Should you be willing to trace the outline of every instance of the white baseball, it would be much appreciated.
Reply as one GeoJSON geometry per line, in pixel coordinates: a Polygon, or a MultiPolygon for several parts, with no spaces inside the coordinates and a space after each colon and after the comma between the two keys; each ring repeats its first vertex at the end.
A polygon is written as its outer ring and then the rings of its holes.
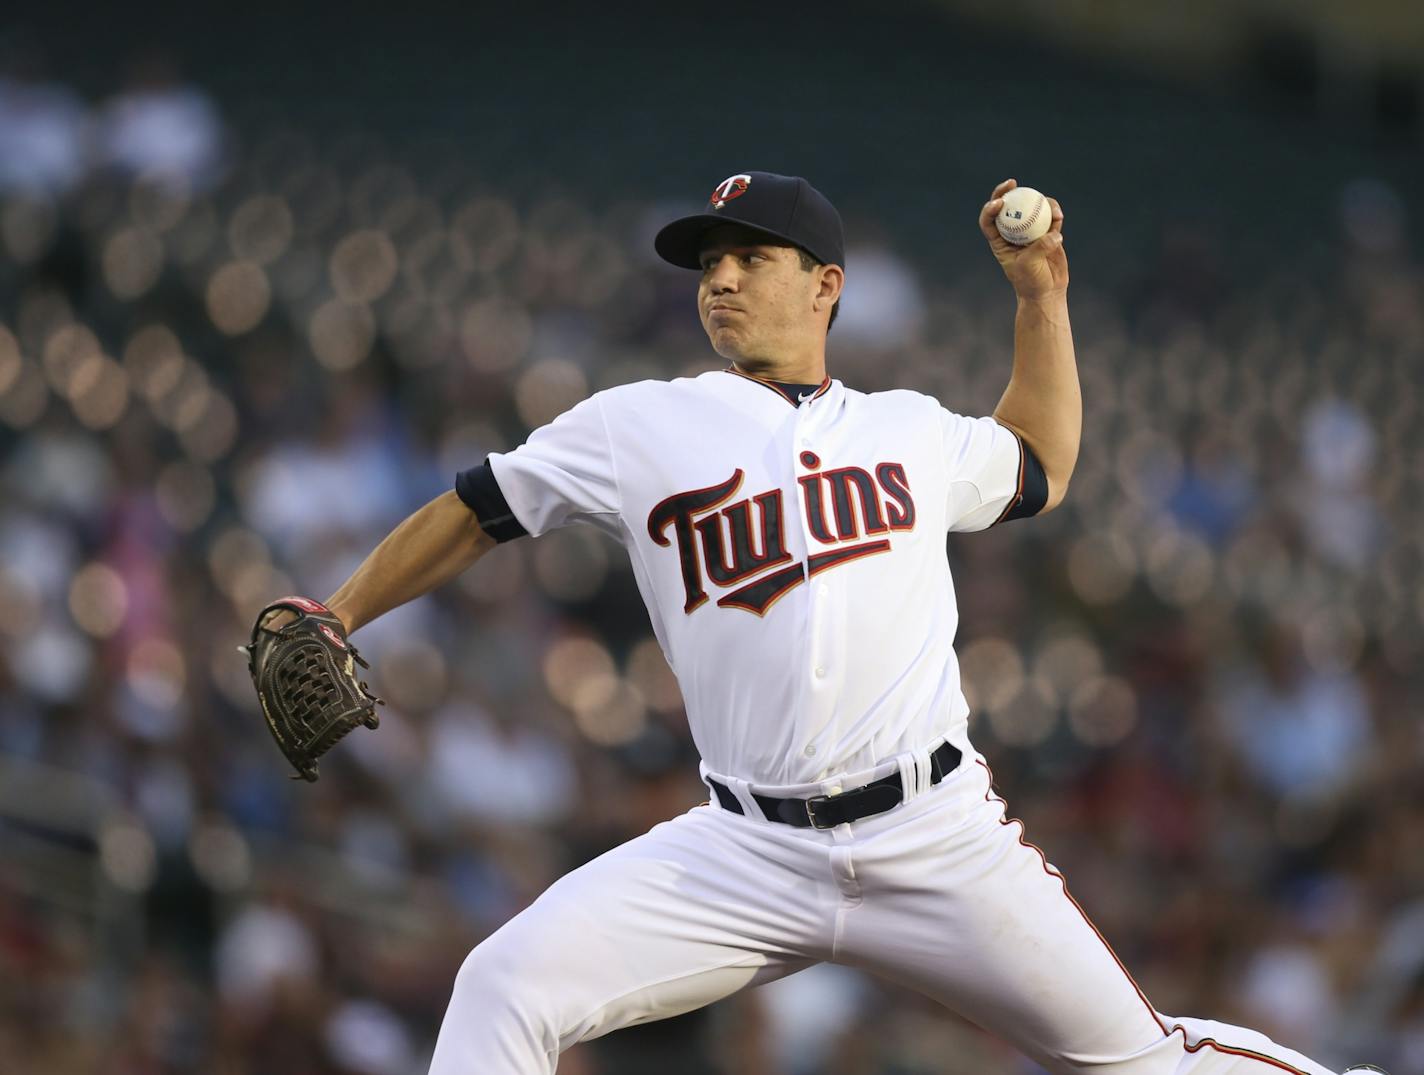
{"type": "Polygon", "coordinates": [[[1028,245],[1048,232],[1053,215],[1048,200],[1040,191],[1025,187],[1016,187],[1003,194],[1003,204],[995,219],[998,231],[1005,240],[1016,245],[1028,245]]]}

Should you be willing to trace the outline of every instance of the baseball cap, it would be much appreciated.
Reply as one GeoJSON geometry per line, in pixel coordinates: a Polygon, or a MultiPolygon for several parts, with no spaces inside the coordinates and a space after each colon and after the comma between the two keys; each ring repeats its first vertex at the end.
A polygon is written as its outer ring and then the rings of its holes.
{"type": "Polygon", "coordinates": [[[704,233],[719,224],[736,223],[803,248],[823,264],[845,265],[842,219],[830,201],[803,178],[766,172],[744,172],[727,177],[712,190],[705,211],[675,220],[660,230],[653,241],[657,252],[665,261],[683,268],[700,269],[699,254],[704,233]]]}

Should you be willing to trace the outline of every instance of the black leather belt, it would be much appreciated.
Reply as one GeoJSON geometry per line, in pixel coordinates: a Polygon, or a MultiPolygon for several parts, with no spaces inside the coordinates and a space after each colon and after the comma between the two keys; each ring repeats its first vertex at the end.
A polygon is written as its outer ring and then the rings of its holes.
{"type": "MultiPolygon", "coordinates": [[[[809,798],[779,798],[752,793],[766,818],[793,826],[826,829],[886,811],[900,804],[905,796],[899,771],[863,786],[835,796],[822,795],[809,798]]],[[[961,751],[946,741],[931,754],[931,785],[935,785],[958,767],[962,758],[961,751]]],[[[714,778],[708,777],[708,782],[723,808],[738,814],[745,814],[740,802],[732,791],[714,778]]]]}

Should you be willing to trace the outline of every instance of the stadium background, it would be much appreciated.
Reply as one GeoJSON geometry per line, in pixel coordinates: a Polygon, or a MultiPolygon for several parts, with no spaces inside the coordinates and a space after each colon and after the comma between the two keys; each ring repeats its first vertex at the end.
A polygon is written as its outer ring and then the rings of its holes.
{"type": "MultiPolygon", "coordinates": [[[[1424,323],[1420,191],[1424,40],[1403,5],[907,3],[810,8],[647,4],[367,8],[257,5],[237,19],[185,6],[49,7],[0,26],[0,1069],[9,1074],[405,1075],[421,1071],[463,954],[562,872],[704,797],[676,692],[618,549],[578,529],[500,548],[456,584],[361,630],[387,708],[382,729],[344,743],[313,786],[290,783],[255,714],[238,645],[263,598],[290,591],[326,596],[392,525],[468,467],[601,386],[715,366],[695,321],[688,277],[652,259],[650,234],[726,174],[753,167],[807,175],[842,208],[850,237],[848,294],[828,351],[832,373],[858,389],[915,386],[965,413],[988,413],[1009,373],[1012,300],[973,224],[990,185],[1010,174],[1064,202],[1085,410],[1084,450],[1068,503],[1046,519],[951,541],[975,734],[1011,804],[1161,1009],[1248,1023],[1330,1063],[1375,1060],[1399,1074],[1424,1071],[1423,439],[1419,421],[1424,323]]],[[[681,1018],[573,1049],[559,1069],[579,1075],[1029,1075],[1036,1068],[914,996],[826,967],[681,1018]]]]}

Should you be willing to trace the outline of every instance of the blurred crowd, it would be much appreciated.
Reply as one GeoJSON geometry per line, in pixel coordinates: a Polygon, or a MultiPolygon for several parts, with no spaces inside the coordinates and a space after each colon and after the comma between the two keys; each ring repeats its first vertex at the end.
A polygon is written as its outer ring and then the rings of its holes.
{"type": "MultiPolygon", "coordinates": [[[[553,174],[514,184],[491,162],[272,125],[234,134],[202,93],[152,63],[98,109],[32,70],[0,77],[0,1024],[6,1074],[408,1075],[423,1071],[454,975],[466,952],[568,869],[705,798],[677,693],[619,548],[581,528],[502,546],[454,584],[361,629],[374,687],[389,700],[379,731],[354,733],[311,785],[291,783],[260,722],[239,646],[264,600],[287,592],[326,597],[392,526],[470,467],[603,386],[718,367],[694,318],[691,280],[651,256],[652,231],[685,203],[636,193],[599,201],[553,174]]],[[[1424,1071],[1424,687],[1424,427],[1420,424],[1424,283],[1397,191],[1366,178],[1349,185],[1326,216],[1327,262],[1236,263],[1228,237],[1166,232],[1122,292],[1075,284],[1072,298],[1087,424],[1071,496],[1051,517],[952,540],[973,733],[1006,797],[1160,1010],[1246,1023],[1328,1063],[1370,1060],[1402,1073],[1424,1071]]],[[[930,1075],[1029,1075],[1037,1070],[995,1041],[906,992],[827,966],[678,1019],[575,1048],[559,1069],[578,1075],[930,1075]]],[[[932,250],[894,249],[851,234],[845,309],[830,339],[831,374],[862,390],[912,386],[967,414],[992,411],[1011,362],[1011,299],[990,258],[924,274],[932,250]]]]}

